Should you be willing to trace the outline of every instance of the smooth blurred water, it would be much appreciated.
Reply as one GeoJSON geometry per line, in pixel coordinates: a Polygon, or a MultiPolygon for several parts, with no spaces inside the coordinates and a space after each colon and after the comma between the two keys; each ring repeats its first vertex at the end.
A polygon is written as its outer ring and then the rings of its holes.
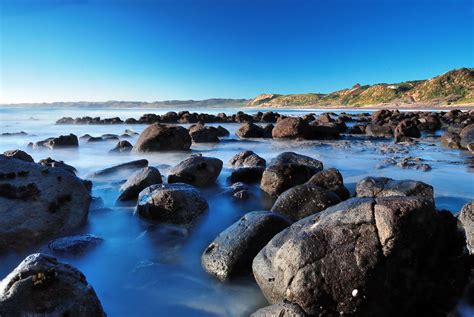
{"type": "MultiPolygon", "coordinates": [[[[88,225],[79,232],[95,234],[105,239],[98,247],[80,256],[58,256],[60,260],[67,261],[80,269],[95,289],[109,316],[150,316],[159,314],[165,316],[245,316],[267,304],[251,276],[223,284],[205,273],[200,264],[200,255],[215,236],[244,214],[253,210],[269,209],[271,202],[254,186],[255,198],[245,202],[239,202],[222,193],[229,184],[226,178],[230,175],[229,158],[242,150],[252,150],[268,160],[285,151],[292,151],[311,156],[322,161],[326,167],[334,167],[340,170],[348,187],[353,189],[356,182],[366,176],[385,176],[397,179],[417,179],[434,186],[437,207],[455,212],[474,197],[473,171],[469,167],[470,154],[442,147],[436,138],[423,139],[417,146],[406,146],[407,154],[382,154],[381,147],[392,145],[392,141],[375,141],[348,137],[335,141],[240,140],[235,134],[238,124],[223,124],[232,134],[217,144],[192,144],[192,152],[172,152],[149,154],[109,154],[117,141],[90,143],[82,141],[78,150],[29,150],[26,146],[29,142],[70,133],[97,136],[108,133],[121,135],[127,128],[140,133],[146,125],[54,125],[55,121],[63,116],[120,117],[124,119],[131,117],[139,118],[144,113],[164,113],[173,109],[104,109],[0,108],[0,133],[26,131],[27,136],[0,137],[0,152],[17,148],[25,150],[37,160],[48,157],[63,161],[77,168],[79,177],[87,178],[92,172],[121,163],[145,157],[165,175],[168,169],[193,153],[216,157],[224,161],[224,168],[215,187],[202,190],[209,203],[210,209],[197,225],[188,230],[182,227],[150,223],[133,215],[133,205],[115,203],[119,187],[128,174],[121,174],[94,181],[93,196],[102,198],[103,206],[91,209],[88,225]],[[432,171],[408,170],[394,166],[383,169],[376,168],[384,159],[393,156],[414,156],[423,158],[432,167],[432,171]]],[[[0,277],[6,276],[27,254],[40,250],[44,246],[35,246],[19,254],[10,254],[0,257],[0,277]]],[[[197,112],[232,114],[242,109],[222,108],[209,108],[197,112]]],[[[287,114],[300,114],[318,111],[310,110],[275,110],[287,114]]],[[[244,110],[251,113],[262,109],[244,110]]],[[[137,137],[128,139],[133,144],[137,137]]]]}

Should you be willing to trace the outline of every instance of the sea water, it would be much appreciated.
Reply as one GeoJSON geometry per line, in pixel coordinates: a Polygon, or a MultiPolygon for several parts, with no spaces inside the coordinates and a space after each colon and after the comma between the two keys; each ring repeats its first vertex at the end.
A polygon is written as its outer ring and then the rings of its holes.
{"type": "MultiPolygon", "coordinates": [[[[0,133],[25,131],[27,136],[0,137],[0,152],[13,149],[24,149],[37,161],[48,156],[76,167],[78,177],[86,178],[94,172],[107,167],[137,159],[146,158],[151,166],[157,166],[163,175],[173,166],[190,155],[199,153],[221,159],[225,164],[216,186],[202,190],[209,203],[209,210],[193,228],[151,223],[133,215],[134,205],[116,202],[120,186],[130,173],[121,173],[93,181],[92,195],[97,198],[91,208],[87,225],[78,232],[101,236],[105,240],[95,248],[78,256],[56,256],[61,260],[74,265],[84,273],[96,292],[109,316],[246,316],[267,303],[251,276],[223,283],[209,276],[201,267],[200,256],[209,243],[221,232],[247,212],[270,209],[272,201],[260,192],[257,184],[251,188],[255,198],[245,201],[232,200],[224,191],[230,185],[227,179],[231,172],[228,160],[239,151],[252,150],[268,161],[284,151],[292,151],[313,157],[323,162],[326,168],[335,167],[342,173],[346,186],[353,191],[356,182],[367,176],[384,176],[396,179],[411,179],[423,181],[433,186],[437,208],[457,213],[463,205],[474,198],[473,159],[469,153],[442,147],[437,135],[424,137],[417,145],[400,146],[406,153],[387,153],[384,149],[393,144],[393,140],[370,140],[363,137],[346,137],[332,141],[297,141],[262,139],[240,139],[234,134],[240,124],[232,123],[220,124],[230,131],[230,136],[215,144],[193,144],[190,152],[139,153],[113,154],[109,152],[118,141],[88,142],[81,140],[78,150],[32,150],[27,148],[28,143],[63,134],[99,136],[106,133],[121,135],[127,128],[140,133],[147,126],[142,124],[90,125],[56,125],[55,121],[64,116],[75,117],[89,116],[137,118],[146,113],[161,114],[174,109],[150,109],[54,108],[40,107],[34,108],[0,107],[0,133]],[[379,169],[385,158],[418,156],[433,168],[427,172],[391,166],[379,169]]],[[[11,253],[0,256],[0,278],[4,277],[28,254],[46,249],[43,244],[18,253],[11,253]]],[[[209,108],[189,110],[198,112],[231,114],[241,110],[250,113],[265,109],[209,108]]],[[[277,110],[280,114],[293,115],[323,112],[317,109],[301,110],[277,110]]],[[[472,309],[462,306],[464,315],[472,315],[472,309]]],[[[133,144],[137,136],[126,139],[133,144]]]]}

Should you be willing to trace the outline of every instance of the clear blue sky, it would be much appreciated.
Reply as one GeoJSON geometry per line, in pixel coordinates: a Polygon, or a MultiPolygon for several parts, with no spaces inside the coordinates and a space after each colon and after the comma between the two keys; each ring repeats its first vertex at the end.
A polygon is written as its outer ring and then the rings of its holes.
{"type": "Polygon", "coordinates": [[[214,97],[249,98],[263,92],[284,93],[327,92],[351,86],[356,83],[367,84],[429,78],[454,68],[472,67],[474,63],[473,1],[451,0],[440,1],[400,0],[325,1],[201,0],[134,1],[80,0],[2,0],[0,53],[1,91],[0,102],[24,102],[132,100],[148,101],[171,99],[200,99],[214,97]]]}

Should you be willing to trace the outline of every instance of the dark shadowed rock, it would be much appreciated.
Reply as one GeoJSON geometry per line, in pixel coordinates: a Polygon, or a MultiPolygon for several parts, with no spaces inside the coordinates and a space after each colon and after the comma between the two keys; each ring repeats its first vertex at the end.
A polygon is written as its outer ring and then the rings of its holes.
{"type": "Polygon", "coordinates": [[[266,165],[266,160],[261,157],[252,151],[244,151],[235,155],[229,160],[229,164],[233,166],[234,167],[265,167],[266,165]]]}
{"type": "Polygon", "coordinates": [[[103,241],[103,239],[97,236],[90,234],[80,234],[82,235],[69,236],[60,238],[48,243],[48,247],[51,252],[58,254],[79,254],[84,252],[89,249],[93,248],[103,241]]]}
{"type": "Polygon", "coordinates": [[[267,300],[272,304],[285,300],[297,304],[306,314],[314,316],[335,316],[344,315],[367,316],[443,316],[453,307],[466,282],[467,264],[463,255],[463,242],[456,230],[454,216],[435,212],[433,200],[421,197],[384,197],[380,198],[353,198],[331,207],[320,213],[302,219],[275,236],[253,260],[253,271],[256,280],[267,300]]]}
{"type": "Polygon", "coordinates": [[[34,162],[34,159],[27,153],[21,150],[17,149],[15,150],[9,150],[4,152],[3,155],[21,160],[27,162],[34,162]]]}
{"type": "Polygon", "coordinates": [[[88,190],[82,180],[78,178],[73,174],[61,168],[46,168],[38,164],[26,162],[0,155],[0,204],[2,208],[2,215],[0,219],[0,251],[21,249],[58,235],[67,233],[82,226],[86,222],[91,198],[88,190]]]}
{"type": "Polygon", "coordinates": [[[460,146],[460,142],[461,138],[460,138],[459,134],[449,131],[445,131],[441,137],[440,140],[443,145],[447,147],[452,148],[458,149],[462,146],[460,146]]]}
{"type": "Polygon", "coordinates": [[[466,237],[466,243],[468,250],[471,255],[474,255],[474,201],[471,201],[463,206],[458,216],[459,222],[461,223],[464,233],[466,237]]]}
{"type": "Polygon", "coordinates": [[[191,137],[193,142],[198,143],[215,143],[219,142],[219,138],[220,134],[219,130],[215,127],[205,126],[201,124],[197,124],[192,126],[189,128],[189,134],[191,137]]]}
{"type": "Polygon", "coordinates": [[[121,140],[123,141],[119,141],[116,145],[110,152],[116,152],[118,153],[129,152],[132,150],[133,146],[130,142],[126,140],[121,140]]]}
{"type": "Polygon", "coordinates": [[[74,174],[78,171],[72,166],[67,164],[62,161],[58,161],[51,158],[52,157],[47,157],[49,158],[39,160],[38,163],[43,166],[47,167],[56,168],[61,168],[74,174]]]}
{"type": "Polygon", "coordinates": [[[217,128],[218,136],[221,137],[225,137],[230,135],[230,133],[227,129],[220,125],[217,128]]]}
{"type": "Polygon", "coordinates": [[[122,201],[127,200],[136,199],[141,191],[147,187],[156,184],[162,184],[162,178],[159,170],[154,167],[148,166],[137,171],[129,177],[125,183],[120,187],[120,193],[118,199],[122,201]]]}
{"type": "Polygon", "coordinates": [[[469,152],[474,152],[474,124],[470,124],[462,129],[459,135],[460,135],[460,146],[464,149],[471,151],[469,152]]]}
{"type": "Polygon", "coordinates": [[[369,136],[377,137],[390,138],[393,136],[392,128],[388,125],[368,124],[365,129],[365,134],[369,136]]]}
{"type": "Polygon", "coordinates": [[[266,211],[255,211],[246,214],[239,220],[217,236],[215,240],[208,246],[202,255],[201,262],[204,269],[209,273],[223,281],[235,276],[251,272],[252,261],[255,256],[268,242],[276,234],[290,225],[292,223],[287,219],[274,213],[266,211]]]}
{"type": "Polygon", "coordinates": [[[187,130],[180,126],[172,126],[155,123],[146,128],[140,135],[136,143],[133,148],[133,151],[138,152],[170,151],[173,150],[189,150],[191,143],[191,138],[187,130]]]}
{"type": "Polygon", "coordinates": [[[246,183],[256,183],[261,181],[262,176],[265,169],[264,167],[242,167],[232,170],[232,172],[230,178],[231,183],[241,182],[246,183]]]}
{"type": "Polygon", "coordinates": [[[302,119],[298,117],[288,117],[283,119],[279,119],[276,124],[272,131],[272,138],[303,138],[308,135],[309,128],[307,123],[302,119]]]}
{"type": "Polygon", "coordinates": [[[272,138],[272,132],[274,128],[274,125],[272,124],[268,124],[263,127],[263,138],[272,138]]]}
{"type": "Polygon", "coordinates": [[[6,277],[0,283],[0,315],[7,316],[105,316],[102,306],[94,290],[80,271],[70,265],[58,262],[56,258],[38,253],[29,256],[24,260],[6,277]]]}
{"type": "Polygon", "coordinates": [[[33,148],[39,148],[44,147],[49,149],[68,148],[76,148],[80,145],[79,144],[77,136],[73,134],[68,134],[70,135],[62,135],[58,137],[49,138],[42,141],[35,142],[33,145],[33,148]]]}
{"type": "Polygon", "coordinates": [[[277,317],[275,316],[282,317],[307,317],[307,314],[303,311],[299,305],[291,303],[287,301],[283,301],[272,305],[264,307],[251,314],[251,317],[277,317]]]}
{"type": "Polygon", "coordinates": [[[325,170],[321,171],[312,176],[311,179],[306,182],[306,184],[309,184],[323,188],[324,188],[338,195],[341,200],[345,200],[349,198],[350,194],[348,190],[343,183],[343,177],[337,169],[332,168],[325,170]]]}
{"type": "Polygon", "coordinates": [[[168,183],[187,183],[199,187],[214,184],[222,170],[223,162],[219,159],[211,157],[197,156],[192,156],[181,162],[170,170],[168,174],[168,183]]]}
{"type": "Polygon", "coordinates": [[[280,195],[279,195],[272,208],[271,211],[284,215],[294,221],[296,221],[308,216],[319,212],[329,207],[339,203],[341,200],[337,195],[330,191],[323,188],[306,183],[306,184],[295,186],[285,191],[280,195]]]}
{"type": "Polygon", "coordinates": [[[418,138],[422,135],[421,134],[417,126],[416,122],[408,119],[404,120],[397,125],[394,130],[394,135],[396,143],[397,142],[403,141],[407,138],[418,138]]]}
{"type": "Polygon", "coordinates": [[[336,123],[332,122],[323,123],[315,121],[310,124],[308,128],[308,132],[306,136],[307,139],[334,139],[339,138],[341,132],[339,127],[336,123]]]}
{"type": "Polygon", "coordinates": [[[247,122],[248,123],[243,123],[238,129],[236,132],[236,135],[242,138],[262,138],[264,133],[263,128],[253,123],[247,122]]]}
{"type": "Polygon", "coordinates": [[[179,183],[173,184],[162,184],[150,186],[140,192],[135,212],[143,217],[161,222],[179,224],[192,224],[197,218],[197,217],[206,211],[208,207],[208,203],[198,190],[189,184],[179,183]]]}
{"type": "Polygon", "coordinates": [[[357,197],[377,197],[400,196],[425,196],[433,199],[433,187],[420,181],[408,180],[395,180],[383,177],[366,177],[357,183],[356,192],[357,197]]]}
{"type": "Polygon", "coordinates": [[[274,158],[270,161],[270,165],[278,165],[291,164],[302,165],[306,166],[315,172],[315,173],[321,171],[323,168],[323,163],[320,161],[311,157],[292,152],[283,152],[274,158]]]}
{"type": "Polygon", "coordinates": [[[136,160],[124,163],[107,168],[93,173],[92,176],[94,178],[101,177],[105,177],[114,174],[114,173],[127,172],[131,171],[148,166],[148,160],[144,159],[139,159],[141,160],[136,160]]]}

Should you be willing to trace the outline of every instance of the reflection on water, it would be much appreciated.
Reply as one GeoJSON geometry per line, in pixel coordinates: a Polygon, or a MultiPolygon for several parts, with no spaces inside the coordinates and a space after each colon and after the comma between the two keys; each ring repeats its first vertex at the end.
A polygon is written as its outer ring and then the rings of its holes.
{"type": "MultiPolygon", "coordinates": [[[[460,151],[443,148],[435,138],[422,141],[416,146],[406,146],[404,154],[388,153],[382,149],[392,141],[369,141],[362,138],[345,138],[335,141],[322,141],[239,140],[234,133],[239,124],[224,124],[232,135],[217,145],[201,144],[192,146],[192,153],[198,153],[219,158],[224,161],[224,168],[216,186],[203,190],[211,208],[193,228],[150,223],[134,216],[132,204],[116,203],[119,186],[128,175],[122,174],[94,181],[93,196],[100,197],[104,203],[95,204],[90,213],[88,224],[81,232],[94,234],[104,238],[104,242],[81,256],[58,256],[62,260],[66,261],[81,269],[94,287],[109,316],[154,315],[158,312],[164,316],[246,316],[266,303],[251,277],[224,283],[215,280],[204,272],[200,264],[200,254],[215,236],[245,213],[254,210],[268,209],[271,203],[261,195],[256,185],[253,189],[255,197],[249,201],[239,202],[222,193],[228,185],[227,178],[231,174],[227,161],[239,151],[252,150],[268,160],[284,151],[293,151],[314,157],[322,161],[326,167],[334,167],[340,170],[348,187],[353,189],[356,182],[366,176],[384,176],[400,179],[410,178],[423,181],[434,186],[437,207],[457,212],[463,204],[474,197],[474,186],[467,162],[472,157],[460,151]],[[377,169],[378,165],[386,158],[412,156],[423,158],[433,169],[428,172],[405,169],[395,166],[377,169]]],[[[73,133],[79,136],[87,134],[94,136],[110,133],[121,135],[127,128],[141,133],[146,125],[79,125],[57,126],[53,123],[62,116],[99,116],[106,117],[119,116],[123,119],[130,117],[137,118],[148,111],[157,113],[169,111],[143,110],[63,109],[0,109],[0,133],[24,131],[30,135],[13,137],[1,137],[0,142],[0,151],[18,148],[25,150],[38,160],[49,156],[75,166],[80,177],[84,177],[100,169],[144,157],[165,175],[169,167],[187,157],[190,153],[174,152],[150,154],[112,154],[107,152],[114,147],[116,141],[88,143],[81,140],[79,150],[30,150],[26,148],[27,143],[62,134],[73,133]]],[[[29,253],[39,250],[40,245],[19,254],[9,254],[0,258],[0,277],[4,276],[29,253]]],[[[204,109],[203,112],[214,113],[223,112],[234,113],[239,109],[204,109]]],[[[128,139],[133,144],[136,140],[136,136],[128,139]]],[[[303,113],[298,109],[291,113],[303,113]]]]}

